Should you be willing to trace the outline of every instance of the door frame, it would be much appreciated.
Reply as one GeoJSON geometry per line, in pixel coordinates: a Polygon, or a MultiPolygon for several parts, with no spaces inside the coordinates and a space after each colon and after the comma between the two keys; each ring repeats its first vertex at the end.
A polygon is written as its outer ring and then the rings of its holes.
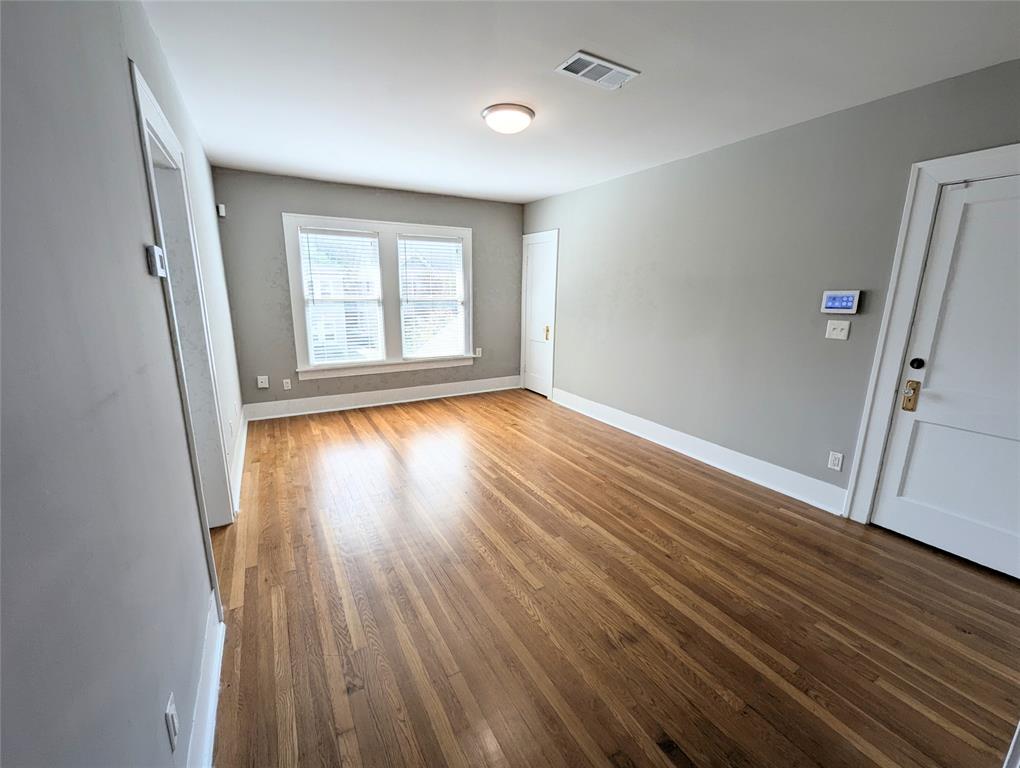
{"type": "Polygon", "coordinates": [[[558,302],[559,229],[557,228],[522,235],[522,289],[521,296],[520,367],[521,387],[524,388],[527,341],[527,304],[528,264],[527,245],[545,242],[552,242],[555,248],[556,266],[554,273],[554,291],[553,326],[554,330],[552,342],[553,346],[551,383],[549,399],[553,399],[551,394],[555,379],[555,361],[556,341],[558,333],[558,323],[556,317],[558,302]]]}
{"type": "Polygon", "coordinates": [[[911,332],[932,233],[943,187],[993,178],[1020,174],[1020,143],[920,162],[911,167],[905,201],[888,289],[854,455],[856,459],[850,473],[843,515],[862,524],[870,522],[899,390],[901,374],[911,332]]]}
{"type": "MultiPolygon", "coordinates": [[[[130,61],[131,78],[134,88],[140,139],[154,233],[155,244],[166,252],[166,241],[159,205],[153,157],[149,141],[155,142],[162,153],[174,163],[181,174],[188,224],[188,235],[197,264],[197,241],[184,161],[183,148],[158,102],[134,61],[130,61]]],[[[224,616],[210,533],[186,378],[183,353],[171,282],[167,274],[159,279],[162,285],[186,436],[200,528],[206,558],[207,568],[219,620],[223,621],[224,616]]],[[[202,308],[204,329],[208,339],[200,272],[198,272],[199,298],[202,308]]],[[[220,412],[215,390],[215,372],[211,370],[217,418],[220,412]]]]}

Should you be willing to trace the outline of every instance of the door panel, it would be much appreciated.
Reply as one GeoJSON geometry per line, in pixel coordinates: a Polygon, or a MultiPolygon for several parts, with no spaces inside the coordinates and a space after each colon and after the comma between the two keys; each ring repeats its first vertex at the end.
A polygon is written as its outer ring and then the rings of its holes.
{"type": "Polygon", "coordinates": [[[557,232],[525,236],[524,244],[525,294],[525,336],[523,368],[523,381],[525,387],[549,397],[552,391],[552,386],[557,255],[557,232]]]}
{"type": "Polygon", "coordinates": [[[921,382],[915,411],[895,410],[876,501],[874,522],[995,569],[1020,577],[1020,296],[1020,177],[1015,176],[944,188],[939,205],[900,385],[909,379],[921,382]],[[910,368],[907,360],[923,359],[924,368],[910,368]]]}

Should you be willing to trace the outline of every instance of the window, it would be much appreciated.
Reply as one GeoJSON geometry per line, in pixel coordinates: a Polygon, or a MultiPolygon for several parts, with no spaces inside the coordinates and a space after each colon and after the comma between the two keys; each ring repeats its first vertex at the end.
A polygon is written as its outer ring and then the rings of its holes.
{"type": "Polygon", "coordinates": [[[284,214],[283,219],[294,326],[298,378],[317,378],[407,369],[471,364],[471,229],[284,214]]]}
{"type": "Polygon", "coordinates": [[[299,234],[304,290],[304,297],[309,363],[315,365],[377,361],[385,359],[378,238],[375,234],[300,228],[299,234]]]}
{"type": "Polygon", "coordinates": [[[429,238],[418,236],[399,236],[398,243],[401,307],[401,325],[404,356],[408,358],[426,358],[462,354],[465,349],[465,326],[464,283],[462,243],[460,239],[429,238]]]}

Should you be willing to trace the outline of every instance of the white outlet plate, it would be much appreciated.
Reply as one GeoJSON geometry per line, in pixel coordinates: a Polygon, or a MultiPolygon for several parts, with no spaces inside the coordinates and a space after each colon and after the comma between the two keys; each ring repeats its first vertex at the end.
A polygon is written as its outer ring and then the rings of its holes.
{"type": "Polygon", "coordinates": [[[827,465],[830,470],[841,471],[843,459],[843,454],[838,452],[830,451],[827,465]]]}
{"type": "Polygon", "coordinates": [[[843,340],[847,340],[849,335],[850,325],[850,320],[829,320],[827,323],[825,337],[826,339],[843,340]]]}
{"type": "Polygon", "coordinates": [[[481,357],[482,355],[482,349],[480,346],[479,348],[475,348],[475,351],[474,356],[477,357],[481,357]]]}
{"type": "Polygon", "coordinates": [[[269,376],[260,375],[256,377],[257,379],[257,389],[269,389],[269,376]]]}
{"type": "Polygon", "coordinates": [[[282,381],[282,386],[285,391],[291,390],[292,386],[291,379],[285,377],[282,381]]]}

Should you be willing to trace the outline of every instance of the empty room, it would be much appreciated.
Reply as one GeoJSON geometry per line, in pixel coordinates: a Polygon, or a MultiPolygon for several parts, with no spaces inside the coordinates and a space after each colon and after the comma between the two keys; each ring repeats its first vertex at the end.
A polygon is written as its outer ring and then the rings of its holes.
{"type": "Polygon", "coordinates": [[[0,0],[0,763],[6,768],[1020,768],[1020,2],[301,2],[266,1],[46,2],[0,0]]]}

